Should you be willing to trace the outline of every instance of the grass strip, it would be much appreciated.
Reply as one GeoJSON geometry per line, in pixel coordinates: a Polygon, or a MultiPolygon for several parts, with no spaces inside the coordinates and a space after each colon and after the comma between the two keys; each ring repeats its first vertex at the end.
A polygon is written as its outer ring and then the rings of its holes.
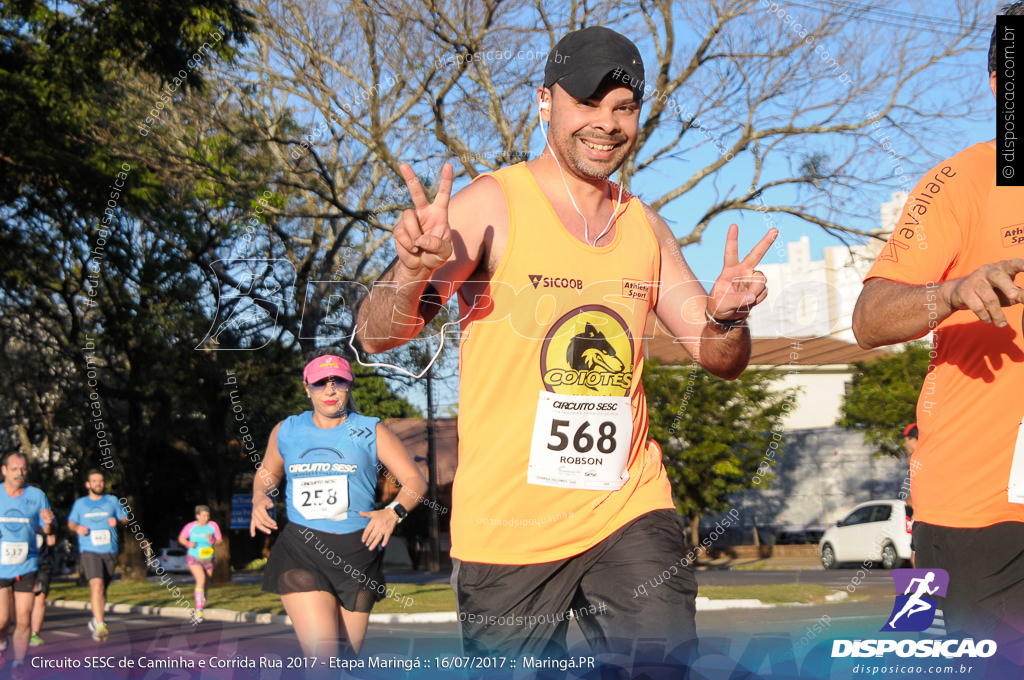
{"type": "Polygon", "coordinates": [[[698,595],[712,599],[756,599],[766,604],[797,603],[824,603],[826,596],[832,594],[835,590],[826,586],[814,584],[794,584],[779,584],[736,586],[704,586],[699,588],[698,595]]]}
{"type": "MultiPolygon", "coordinates": [[[[455,611],[454,596],[449,586],[443,584],[421,585],[400,583],[393,584],[399,600],[385,598],[374,606],[373,613],[411,613],[449,611],[455,611]]],[[[279,595],[262,592],[260,584],[233,584],[214,585],[208,589],[206,609],[217,608],[258,613],[285,614],[279,595]]],[[[181,606],[174,594],[162,582],[115,582],[110,585],[107,597],[108,603],[165,607],[181,606]]],[[[90,593],[89,588],[69,583],[54,582],[51,587],[49,599],[89,601],[90,593]]],[[[176,582],[180,596],[194,606],[192,582],[176,582]]]]}
{"type": "MultiPolygon", "coordinates": [[[[821,603],[834,590],[825,586],[810,584],[775,584],[740,586],[702,586],[698,595],[712,599],[757,599],[767,604],[784,603],[821,603]]],[[[387,598],[374,605],[373,613],[415,613],[455,611],[455,599],[450,587],[444,584],[424,585],[393,583],[399,600],[387,598]]],[[[279,595],[262,592],[260,584],[237,584],[233,583],[209,587],[206,607],[258,613],[285,614],[279,595]]],[[[108,603],[167,607],[178,606],[177,599],[165,585],[159,582],[112,583],[108,591],[108,603]]],[[[89,601],[89,588],[69,583],[54,582],[51,586],[50,599],[89,601]]],[[[179,594],[192,605],[193,590],[191,582],[178,582],[179,594]]]]}

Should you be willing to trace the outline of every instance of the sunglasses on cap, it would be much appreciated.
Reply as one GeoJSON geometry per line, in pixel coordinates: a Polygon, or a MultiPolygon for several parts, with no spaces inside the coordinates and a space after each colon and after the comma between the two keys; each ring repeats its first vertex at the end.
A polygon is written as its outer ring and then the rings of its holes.
{"type": "Polygon", "coordinates": [[[309,384],[310,388],[314,391],[321,391],[326,388],[329,381],[332,384],[336,390],[348,389],[349,385],[349,381],[344,378],[336,376],[330,376],[313,383],[309,384]]]}

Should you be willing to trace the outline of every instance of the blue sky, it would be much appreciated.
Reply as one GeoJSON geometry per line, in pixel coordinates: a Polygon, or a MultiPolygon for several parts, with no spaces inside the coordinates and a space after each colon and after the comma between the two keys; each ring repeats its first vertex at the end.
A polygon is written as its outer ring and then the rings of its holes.
{"type": "MultiPolygon", "coordinates": [[[[907,154],[906,173],[911,188],[926,171],[940,160],[954,155],[969,145],[991,139],[995,136],[994,101],[984,75],[986,55],[983,50],[971,54],[962,65],[968,68],[967,74],[977,73],[978,79],[967,84],[983,89],[981,96],[985,97],[977,108],[984,113],[984,120],[959,119],[938,121],[926,124],[920,131],[912,131],[926,139],[929,153],[907,154]]],[[[767,231],[768,226],[763,215],[752,211],[733,211],[714,220],[702,236],[701,242],[684,247],[683,255],[707,289],[721,271],[727,226],[734,221],[740,228],[740,255],[745,255],[767,231]]],[[[780,231],[775,247],[771,248],[762,261],[766,263],[786,262],[786,244],[806,236],[810,239],[812,260],[822,260],[825,246],[843,245],[842,241],[815,225],[789,215],[774,213],[775,222],[780,231]]],[[[863,221],[850,225],[862,229],[872,229],[879,226],[879,209],[882,203],[890,200],[892,193],[902,189],[894,178],[883,185],[866,189],[868,195],[859,197],[865,204],[863,221]]],[[[743,186],[749,175],[739,163],[731,163],[724,167],[717,182],[722,186],[743,186]]],[[[660,213],[671,225],[683,222],[675,231],[681,237],[689,228],[685,221],[672,219],[685,213],[688,204],[682,199],[665,207],[660,213]]],[[[957,84],[947,83],[937,88],[943,96],[956,97],[957,84]]],[[[884,154],[879,153],[879,176],[887,174],[888,166],[883,165],[884,154]]],[[[864,242],[862,237],[849,236],[851,242],[864,242]]],[[[987,51],[988,38],[977,43],[987,51]]],[[[633,188],[643,195],[643,187],[638,185],[633,188]]],[[[906,149],[909,145],[901,142],[897,148],[906,149]]],[[[879,100],[883,100],[888,94],[879,92],[879,100]]]]}
{"type": "MultiPolygon", "coordinates": [[[[721,271],[725,242],[725,227],[734,220],[740,228],[739,240],[741,256],[747,254],[767,230],[762,214],[745,212],[732,214],[731,218],[718,220],[705,233],[700,243],[687,246],[683,249],[684,257],[707,289],[721,271]]],[[[785,243],[799,240],[803,235],[810,238],[812,260],[824,259],[823,249],[828,246],[843,245],[841,241],[817,226],[791,216],[775,214],[780,233],[775,245],[763,258],[764,263],[786,262],[785,243]]],[[[991,98],[992,121],[984,123],[964,121],[945,138],[945,144],[932,149],[939,158],[946,158],[954,155],[971,144],[991,140],[995,135],[994,108],[995,100],[991,98]]],[[[889,186],[877,190],[877,209],[884,202],[890,200],[892,193],[901,188],[894,182],[889,186]]],[[[923,169],[919,172],[910,176],[914,184],[925,174],[923,169]]],[[[926,167],[931,165],[927,159],[922,159],[926,167]]]]}

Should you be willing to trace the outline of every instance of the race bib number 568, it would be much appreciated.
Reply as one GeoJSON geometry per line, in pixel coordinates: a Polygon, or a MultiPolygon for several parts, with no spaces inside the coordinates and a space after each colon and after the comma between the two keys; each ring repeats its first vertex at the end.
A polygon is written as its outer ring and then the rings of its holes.
{"type": "Polygon", "coordinates": [[[629,397],[604,397],[573,395],[560,395],[540,391],[532,439],[527,483],[539,485],[594,490],[618,490],[630,476],[626,470],[632,436],[632,418],[629,397]]]}

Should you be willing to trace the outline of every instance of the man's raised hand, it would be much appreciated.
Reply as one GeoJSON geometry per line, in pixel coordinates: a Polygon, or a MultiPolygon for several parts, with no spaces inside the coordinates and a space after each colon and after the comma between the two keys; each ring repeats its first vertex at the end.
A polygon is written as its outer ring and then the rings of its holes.
{"type": "Polygon", "coordinates": [[[713,317],[722,320],[739,320],[746,317],[752,307],[764,300],[767,295],[766,276],[755,268],[766,253],[778,234],[778,229],[771,229],[741,262],[738,256],[738,225],[732,224],[728,230],[723,270],[713,286],[708,303],[708,310],[713,317]]]}
{"type": "Polygon", "coordinates": [[[399,166],[414,206],[411,210],[404,211],[393,232],[399,261],[415,278],[424,278],[447,261],[453,252],[448,212],[454,173],[451,164],[445,163],[442,169],[440,185],[433,202],[428,201],[424,188],[410,165],[404,163],[399,166]]]}

